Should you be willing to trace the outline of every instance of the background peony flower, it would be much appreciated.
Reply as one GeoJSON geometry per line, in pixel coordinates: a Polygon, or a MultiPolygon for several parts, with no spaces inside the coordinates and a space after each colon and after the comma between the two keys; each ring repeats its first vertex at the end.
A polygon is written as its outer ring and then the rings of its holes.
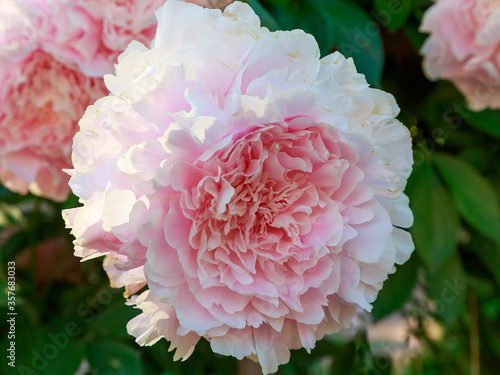
{"type": "Polygon", "coordinates": [[[1,0],[3,12],[0,18],[0,104],[0,182],[13,191],[23,194],[29,192],[59,201],[66,200],[70,190],[67,184],[69,178],[61,169],[70,167],[71,140],[78,129],[77,124],[87,106],[107,93],[101,75],[112,71],[118,56],[133,39],[149,45],[153,37],[156,26],[155,11],[165,0],[137,1],[99,0],[1,0]]]}
{"type": "Polygon", "coordinates": [[[0,61],[11,60],[20,60],[36,49],[36,43],[34,39],[34,31],[30,20],[27,16],[23,6],[24,0],[15,1],[11,0],[0,0],[0,9],[2,9],[0,16],[0,61]]]}
{"type": "MultiPolygon", "coordinates": [[[[153,12],[163,4],[166,0],[38,0],[34,0],[35,4],[30,11],[43,16],[39,20],[39,36],[46,50],[60,60],[70,64],[77,64],[79,69],[87,75],[93,77],[99,77],[107,73],[113,72],[118,55],[123,52],[129,43],[134,39],[148,46],[154,35],[156,27],[156,19],[153,12]]],[[[185,0],[204,6],[215,5],[209,0],[185,0]]]]}
{"type": "Polygon", "coordinates": [[[435,80],[440,78],[450,80],[464,94],[471,109],[478,111],[488,108],[500,109],[500,0],[436,0],[435,4],[428,9],[424,16],[420,30],[430,34],[421,51],[424,57],[423,64],[424,71],[429,78],[435,80]]]}
{"type": "Polygon", "coordinates": [[[265,374],[288,361],[291,349],[303,347],[310,351],[321,337],[349,326],[360,307],[368,311],[388,274],[395,271],[394,265],[406,262],[414,247],[407,229],[413,221],[403,190],[412,167],[411,141],[407,129],[395,118],[399,110],[391,94],[369,88],[363,75],[357,73],[352,61],[336,53],[321,59],[315,38],[301,31],[268,32],[248,5],[236,1],[222,12],[170,0],[157,11],[158,29],[151,49],[133,41],[118,62],[115,76],[104,77],[111,94],[87,109],[74,140],[70,186],[84,206],[63,212],[75,238],[75,254],[86,259],[104,255],[116,259],[109,275],[130,291],[144,280],[150,289],[129,301],[143,311],[127,327],[140,345],[151,345],[164,336],[176,350],[176,359],[189,357],[201,336],[208,339],[214,352],[259,361],[265,374]]]}
{"type": "Polygon", "coordinates": [[[154,11],[163,4],[164,0],[51,0],[35,0],[30,12],[36,16],[34,25],[38,30],[38,36],[43,44],[43,48],[60,60],[68,64],[75,64],[85,74],[92,77],[99,77],[114,70],[113,66],[118,56],[133,39],[148,45],[154,36],[156,25],[154,11]]]}
{"type": "Polygon", "coordinates": [[[68,184],[69,176],[61,170],[71,166],[70,158],[72,138],[78,129],[78,119],[88,105],[107,93],[102,80],[87,77],[80,72],[69,68],[41,50],[35,50],[20,61],[0,60],[0,81],[2,85],[0,91],[0,182],[12,191],[23,194],[30,192],[58,201],[65,201],[70,191],[68,184]]]}

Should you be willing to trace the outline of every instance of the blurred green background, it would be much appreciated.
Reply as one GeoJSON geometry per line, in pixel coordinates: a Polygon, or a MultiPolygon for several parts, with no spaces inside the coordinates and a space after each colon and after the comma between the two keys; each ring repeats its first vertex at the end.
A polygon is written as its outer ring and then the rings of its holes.
{"type": "MultiPolygon", "coordinates": [[[[353,58],[357,67],[372,85],[392,93],[401,109],[399,119],[409,128],[414,140],[414,170],[406,189],[415,218],[411,231],[417,248],[411,259],[386,281],[370,315],[361,316],[358,330],[324,338],[309,355],[303,350],[293,351],[290,362],[280,367],[278,374],[341,374],[417,374],[462,375],[497,374],[500,363],[500,201],[500,111],[469,112],[461,94],[448,82],[430,83],[422,73],[419,50],[426,36],[417,32],[423,13],[432,3],[428,0],[247,0],[271,30],[301,28],[315,36],[324,55],[337,50],[353,58]]],[[[2,355],[0,373],[5,374],[81,374],[131,375],[154,374],[235,374],[239,372],[236,359],[213,354],[203,339],[187,362],[174,362],[165,339],[149,348],[140,348],[126,332],[126,323],[139,312],[124,303],[121,290],[111,289],[99,259],[81,263],[73,255],[72,240],[61,218],[61,210],[79,205],[73,195],[63,205],[32,196],[19,196],[0,186],[0,283],[2,312],[8,309],[8,262],[16,261],[16,369],[8,367],[9,329],[6,314],[0,321],[2,355]]]]}

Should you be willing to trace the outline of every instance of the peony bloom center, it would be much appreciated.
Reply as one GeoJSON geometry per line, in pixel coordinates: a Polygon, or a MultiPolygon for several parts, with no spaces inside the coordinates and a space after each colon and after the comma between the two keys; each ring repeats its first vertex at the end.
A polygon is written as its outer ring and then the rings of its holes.
{"type": "MultiPolygon", "coordinates": [[[[373,191],[360,183],[364,174],[357,165],[358,155],[354,147],[342,139],[340,131],[326,124],[317,123],[305,118],[296,118],[286,124],[272,124],[254,129],[212,154],[205,153],[192,163],[182,162],[173,163],[171,173],[172,187],[178,194],[171,194],[170,207],[165,226],[166,241],[173,248],[179,248],[179,223],[183,222],[187,242],[180,247],[187,250],[178,253],[186,274],[197,280],[203,288],[224,286],[243,295],[277,304],[284,303],[284,307],[302,312],[301,295],[331,276],[334,261],[327,255],[342,251],[342,244],[357,235],[350,224],[359,224],[373,219],[373,211],[363,210],[363,205],[374,204],[373,191]]],[[[334,294],[336,283],[325,286],[334,294]]]]}

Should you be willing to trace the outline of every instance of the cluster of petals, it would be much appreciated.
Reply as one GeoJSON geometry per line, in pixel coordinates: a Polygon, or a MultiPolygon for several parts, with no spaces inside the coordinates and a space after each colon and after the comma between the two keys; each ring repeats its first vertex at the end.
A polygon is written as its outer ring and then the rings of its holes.
{"type": "Polygon", "coordinates": [[[434,4],[425,13],[420,30],[430,34],[421,51],[424,57],[423,66],[426,75],[431,79],[445,79],[451,81],[466,97],[468,105],[472,110],[479,111],[487,108],[500,109],[500,0],[436,0],[434,4]]]}
{"type": "MultiPolygon", "coordinates": [[[[71,167],[70,159],[72,139],[78,129],[78,122],[87,106],[108,93],[101,76],[113,71],[118,56],[133,39],[149,45],[154,35],[156,27],[155,10],[163,4],[165,0],[1,0],[0,34],[0,183],[15,192],[25,194],[29,192],[58,201],[65,201],[70,191],[67,185],[69,178],[61,169],[71,167]]],[[[219,2],[208,2],[204,0],[190,0],[204,6],[222,6],[219,2]]]]}
{"type": "Polygon", "coordinates": [[[44,49],[60,60],[70,64],[75,64],[85,74],[92,77],[101,77],[105,74],[113,72],[115,63],[119,54],[123,52],[132,39],[148,45],[154,36],[156,25],[154,11],[163,4],[165,0],[34,0],[34,5],[30,9],[39,38],[43,44],[44,49]]]}
{"type": "Polygon", "coordinates": [[[411,140],[407,129],[395,118],[399,111],[392,95],[370,87],[351,61],[337,52],[321,59],[315,38],[299,30],[274,32],[260,26],[260,20],[246,3],[234,2],[222,12],[172,0],[157,11],[158,29],[151,49],[134,41],[119,58],[115,75],[104,76],[110,94],[87,109],[74,140],[70,186],[83,205],[63,212],[74,237],[75,254],[84,260],[105,255],[105,267],[114,287],[126,287],[127,296],[147,285],[149,289],[128,301],[143,311],[128,324],[128,329],[140,345],[151,345],[163,337],[170,341],[176,359],[189,357],[200,337],[209,341],[214,352],[259,361],[265,374],[275,372],[278,366],[289,361],[290,349],[313,349],[317,340],[350,325],[359,308],[369,311],[386,277],[408,259],[414,247],[406,230],[413,222],[404,188],[412,166],[411,140]]]}
{"type": "Polygon", "coordinates": [[[29,192],[58,201],[64,201],[70,192],[68,184],[69,176],[61,170],[71,166],[71,150],[72,140],[78,129],[78,121],[84,113],[86,107],[107,94],[102,75],[114,71],[113,65],[131,40],[136,39],[149,44],[153,38],[156,25],[154,10],[163,4],[162,0],[145,1],[93,0],[1,0],[0,30],[0,183],[15,192],[25,194],[29,192]]]}
{"type": "Polygon", "coordinates": [[[18,61],[0,60],[0,104],[0,182],[12,191],[23,194],[31,193],[58,201],[64,201],[70,192],[68,184],[69,176],[62,170],[71,166],[72,139],[78,130],[78,121],[88,105],[108,93],[102,79],[90,78],[58,61],[44,51],[36,49],[18,61]]]}

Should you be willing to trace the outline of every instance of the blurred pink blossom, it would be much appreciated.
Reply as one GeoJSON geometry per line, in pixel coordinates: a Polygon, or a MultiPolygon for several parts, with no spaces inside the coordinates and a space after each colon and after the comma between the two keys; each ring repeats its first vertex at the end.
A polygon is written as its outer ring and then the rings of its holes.
{"type": "Polygon", "coordinates": [[[63,202],[70,192],[67,182],[69,178],[61,169],[71,167],[70,158],[72,139],[78,129],[78,122],[88,105],[107,94],[102,78],[103,74],[112,72],[118,56],[133,39],[149,45],[156,29],[155,9],[163,4],[164,0],[24,0],[16,1],[0,0],[2,11],[0,21],[0,182],[12,191],[23,194],[31,193],[63,202]]]}
{"type": "Polygon", "coordinates": [[[69,176],[61,170],[71,166],[70,159],[72,140],[78,129],[78,121],[87,106],[107,93],[102,79],[91,78],[61,63],[45,52],[36,49],[20,61],[0,60],[0,126],[0,182],[12,191],[23,194],[30,192],[58,201],[65,201],[70,191],[68,184],[69,176]]]}
{"type": "Polygon", "coordinates": [[[424,57],[423,64],[424,70],[430,79],[446,79],[452,82],[464,94],[471,109],[478,111],[488,108],[500,109],[500,0],[436,0],[435,4],[428,9],[424,16],[420,30],[430,34],[421,51],[424,57]]]}
{"type": "Polygon", "coordinates": [[[363,75],[356,72],[353,62],[337,52],[320,60],[318,45],[312,36],[301,31],[273,32],[261,27],[259,19],[248,5],[236,1],[222,12],[170,0],[157,12],[159,27],[151,49],[134,41],[120,57],[115,74],[104,77],[111,94],[87,109],[74,140],[70,186],[84,206],[63,212],[75,238],[75,254],[87,259],[107,254],[106,268],[115,285],[133,291],[145,281],[150,289],[129,301],[144,312],[130,322],[127,328],[140,345],[150,345],[164,336],[176,350],[176,359],[189,357],[201,336],[207,339],[216,353],[257,360],[267,375],[289,360],[290,349],[311,348],[325,335],[349,326],[360,307],[368,311],[388,274],[395,271],[394,265],[406,262],[414,247],[407,229],[412,223],[412,214],[403,191],[412,166],[411,140],[407,129],[395,118],[399,111],[392,95],[369,87],[363,75]]]}
{"type": "Polygon", "coordinates": [[[34,14],[44,15],[38,21],[40,25],[35,24],[38,36],[44,49],[60,60],[70,64],[76,64],[83,73],[92,77],[101,77],[105,74],[113,71],[118,55],[124,51],[127,46],[133,39],[148,45],[153,38],[156,28],[156,20],[153,12],[163,4],[165,0],[35,0],[30,12],[34,14]]]}

